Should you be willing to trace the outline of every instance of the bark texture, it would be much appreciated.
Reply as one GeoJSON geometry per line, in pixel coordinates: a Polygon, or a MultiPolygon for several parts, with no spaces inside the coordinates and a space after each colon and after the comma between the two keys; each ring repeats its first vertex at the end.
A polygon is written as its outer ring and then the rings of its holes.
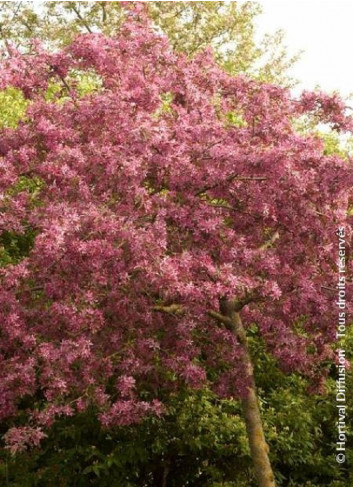
{"type": "Polygon", "coordinates": [[[231,301],[225,301],[221,306],[221,311],[228,319],[228,328],[230,327],[243,347],[243,360],[249,380],[248,396],[242,399],[242,405],[246,426],[247,433],[255,475],[257,482],[260,487],[276,487],[274,475],[269,458],[269,448],[265,439],[257,394],[252,363],[249,351],[246,333],[239,313],[234,305],[231,301]]]}

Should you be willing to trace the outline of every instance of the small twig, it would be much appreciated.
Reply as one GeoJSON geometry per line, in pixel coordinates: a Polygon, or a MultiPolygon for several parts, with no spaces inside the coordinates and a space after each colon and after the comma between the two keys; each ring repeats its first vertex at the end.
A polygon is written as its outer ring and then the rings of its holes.
{"type": "Polygon", "coordinates": [[[325,214],[316,210],[315,213],[320,216],[322,216],[328,218],[330,217],[325,214]]]}
{"type": "Polygon", "coordinates": [[[83,26],[87,29],[88,33],[92,34],[92,30],[87,22],[83,17],[77,8],[73,5],[72,4],[72,9],[76,14],[76,15],[80,21],[81,21],[83,26]]]}
{"type": "Polygon", "coordinates": [[[237,180],[238,181],[266,181],[267,179],[267,177],[259,176],[248,177],[244,176],[245,177],[236,177],[231,179],[231,181],[237,180]]]}
{"type": "Polygon", "coordinates": [[[325,286],[321,286],[321,289],[327,290],[335,292],[337,292],[337,289],[331,287],[325,286]]]}
{"type": "Polygon", "coordinates": [[[228,177],[225,181],[221,182],[217,182],[216,184],[208,186],[203,187],[202,189],[195,194],[195,196],[198,196],[206,192],[226,183],[229,183],[233,181],[259,181],[259,182],[267,180],[267,177],[261,176],[240,176],[237,174],[228,177]]]}
{"type": "Polygon", "coordinates": [[[105,24],[107,18],[105,2],[101,2],[102,14],[102,23],[105,24]]]}
{"type": "Polygon", "coordinates": [[[278,231],[276,231],[269,240],[264,243],[263,245],[259,247],[259,251],[263,251],[270,247],[275,241],[279,239],[279,235],[278,231]]]}

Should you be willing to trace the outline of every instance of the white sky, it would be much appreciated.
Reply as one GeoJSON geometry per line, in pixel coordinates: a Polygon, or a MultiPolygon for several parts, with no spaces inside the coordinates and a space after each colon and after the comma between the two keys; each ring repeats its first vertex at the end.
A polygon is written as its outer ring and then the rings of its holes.
{"type": "Polygon", "coordinates": [[[343,96],[347,96],[353,92],[353,1],[343,0],[258,0],[263,9],[263,14],[257,18],[258,33],[271,32],[282,28],[285,32],[285,41],[289,52],[293,54],[303,49],[304,51],[300,59],[291,71],[292,75],[301,82],[299,87],[311,89],[318,85],[326,91],[338,90],[343,96]]]}

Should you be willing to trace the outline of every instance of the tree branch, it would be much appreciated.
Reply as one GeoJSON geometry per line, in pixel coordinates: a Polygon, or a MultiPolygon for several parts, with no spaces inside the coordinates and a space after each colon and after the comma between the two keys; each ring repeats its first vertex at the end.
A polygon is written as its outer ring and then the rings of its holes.
{"type": "Polygon", "coordinates": [[[269,240],[264,243],[263,245],[259,247],[259,251],[263,251],[270,247],[275,241],[279,239],[279,233],[280,232],[276,231],[269,240]]]}
{"type": "Polygon", "coordinates": [[[207,313],[208,315],[217,321],[223,324],[229,330],[233,332],[234,332],[234,326],[233,322],[229,317],[225,316],[224,315],[212,310],[209,310],[207,313]]]}
{"type": "Polygon", "coordinates": [[[229,183],[233,181],[259,181],[259,182],[268,180],[267,179],[267,177],[261,176],[240,176],[237,174],[228,177],[225,181],[226,182],[217,182],[216,184],[204,187],[195,194],[195,196],[198,196],[204,193],[209,190],[211,190],[225,183],[229,183]]]}
{"type": "Polygon", "coordinates": [[[87,29],[88,33],[92,34],[92,31],[89,25],[85,19],[82,16],[78,9],[73,5],[72,4],[72,9],[75,13],[78,18],[82,23],[83,26],[87,29]]]}
{"type": "Polygon", "coordinates": [[[179,304],[172,304],[168,306],[162,305],[157,305],[153,307],[154,312],[155,311],[164,313],[168,314],[179,315],[183,314],[185,312],[183,306],[182,306],[179,304]]]}

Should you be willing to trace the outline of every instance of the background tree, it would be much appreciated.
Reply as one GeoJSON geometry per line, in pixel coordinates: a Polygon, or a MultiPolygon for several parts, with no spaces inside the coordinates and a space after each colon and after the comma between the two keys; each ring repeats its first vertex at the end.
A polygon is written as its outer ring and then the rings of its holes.
{"type": "MultiPolygon", "coordinates": [[[[264,80],[288,85],[294,82],[288,75],[288,68],[298,59],[298,54],[292,57],[287,54],[282,31],[267,35],[257,43],[255,36],[255,21],[261,13],[260,3],[252,2],[204,2],[148,2],[149,15],[155,26],[168,36],[172,47],[176,50],[181,50],[192,56],[209,46],[215,50],[216,56],[221,65],[231,73],[245,73],[264,80]]],[[[1,10],[1,27],[0,34],[4,43],[12,41],[23,47],[33,38],[37,38],[55,47],[70,43],[78,33],[102,32],[109,36],[117,34],[125,17],[125,11],[120,2],[57,2],[0,2],[1,10]]]]}

